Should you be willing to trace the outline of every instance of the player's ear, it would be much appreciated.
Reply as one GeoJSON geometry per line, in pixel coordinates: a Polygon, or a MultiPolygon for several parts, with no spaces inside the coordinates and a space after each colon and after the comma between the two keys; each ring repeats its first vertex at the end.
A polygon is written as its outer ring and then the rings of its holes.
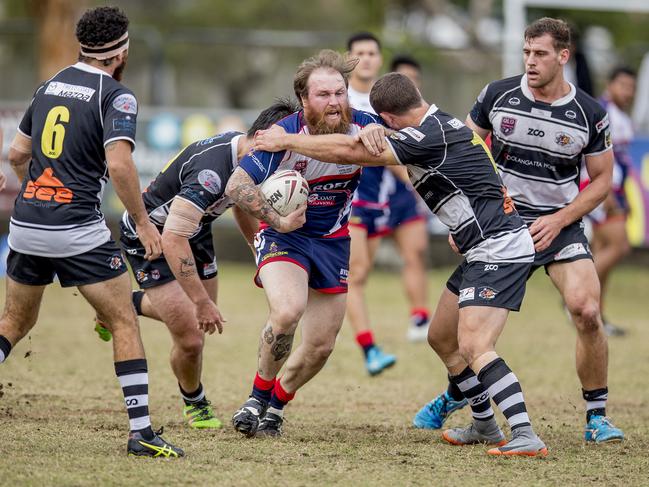
{"type": "Polygon", "coordinates": [[[570,57],[570,53],[569,49],[562,49],[559,53],[559,61],[560,65],[565,65],[568,61],[570,57]]]}

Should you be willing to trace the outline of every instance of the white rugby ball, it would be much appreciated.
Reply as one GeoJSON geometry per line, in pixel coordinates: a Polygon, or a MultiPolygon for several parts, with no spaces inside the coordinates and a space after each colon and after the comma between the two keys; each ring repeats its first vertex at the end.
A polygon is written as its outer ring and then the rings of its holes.
{"type": "Polygon", "coordinates": [[[274,174],[262,183],[260,188],[270,206],[281,215],[285,216],[294,211],[306,202],[309,194],[309,185],[305,178],[298,172],[294,170],[283,170],[274,174]]]}

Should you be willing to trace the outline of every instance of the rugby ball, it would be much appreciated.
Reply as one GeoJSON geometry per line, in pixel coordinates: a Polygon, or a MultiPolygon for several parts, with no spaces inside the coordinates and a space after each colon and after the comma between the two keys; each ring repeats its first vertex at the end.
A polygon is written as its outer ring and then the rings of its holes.
{"type": "Polygon", "coordinates": [[[298,172],[294,170],[283,170],[274,174],[261,184],[260,188],[269,205],[283,217],[294,211],[307,202],[309,191],[309,185],[305,178],[298,172]]]}

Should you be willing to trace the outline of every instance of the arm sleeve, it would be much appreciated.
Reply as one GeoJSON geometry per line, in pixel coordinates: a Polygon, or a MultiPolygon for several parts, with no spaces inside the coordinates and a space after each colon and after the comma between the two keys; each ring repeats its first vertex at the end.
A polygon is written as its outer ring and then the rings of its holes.
{"type": "Polygon", "coordinates": [[[597,110],[591,122],[590,136],[589,141],[583,152],[586,155],[596,155],[605,152],[613,147],[608,116],[607,112],[603,109],[597,110]]]}
{"type": "Polygon", "coordinates": [[[483,129],[492,130],[491,120],[490,122],[489,114],[493,106],[494,96],[494,91],[492,85],[488,83],[482,90],[478,96],[469,114],[474,123],[483,129]]]}
{"type": "Polygon", "coordinates": [[[104,111],[104,146],[111,142],[118,140],[127,140],[135,149],[136,120],[138,108],[135,96],[131,93],[125,90],[117,90],[107,96],[103,105],[104,111]]]}

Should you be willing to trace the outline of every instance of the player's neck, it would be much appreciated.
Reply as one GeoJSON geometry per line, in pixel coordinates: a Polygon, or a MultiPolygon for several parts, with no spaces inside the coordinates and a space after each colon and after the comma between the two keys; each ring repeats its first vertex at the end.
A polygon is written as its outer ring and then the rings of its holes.
{"type": "Polygon", "coordinates": [[[528,86],[536,101],[548,103],[552,103],[562,98],[570,93],[570,85],[562,76],[558,76],[545,86],[538,88],[533,88],[528,86]]]}
{"type": "Polygon", "coordinates": [[[115,63],[111,63],[109,66],[104,65],[101,61],[93,59],[88,59],[90,60],[86,60],[80,61],[83,63],[105,72],[112,77],[115,70],[115,63]]]}
{"type": "Polygon", "coordinates": [[[369,80],[365,80],[352,77],[349,81],[350,87],[356,91],[362,93],[369,93],[375,81],[371,79],[369,80]]]}

